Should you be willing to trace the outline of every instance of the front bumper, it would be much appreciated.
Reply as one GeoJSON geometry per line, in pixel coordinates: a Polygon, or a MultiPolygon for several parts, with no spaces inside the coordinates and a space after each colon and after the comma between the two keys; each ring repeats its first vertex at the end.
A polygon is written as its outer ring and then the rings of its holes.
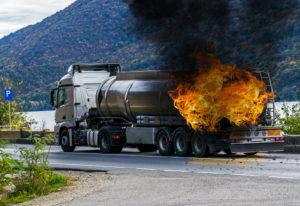
{"type": "Polygon", "coordinates": [[[267,143],[230,143],[229,146],[232,152],[235,153],[242,153],[255,152],[259,152],[278,151],[283,151],[285,143],[283,142],[271,142],[267,143]]]}

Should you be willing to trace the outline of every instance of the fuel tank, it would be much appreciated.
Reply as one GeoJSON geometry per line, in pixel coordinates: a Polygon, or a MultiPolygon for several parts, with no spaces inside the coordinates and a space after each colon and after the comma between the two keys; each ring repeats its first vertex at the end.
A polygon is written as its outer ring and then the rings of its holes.
{"type": "Polygon", "coordinates": [[[141,72],[122,72],[106,80],[99,86],[97,94],[97,108],[101,116],[102,117],[123,118],[132,122],[136,122],[138,116],[180,116],[177,110],[173,105],[173,100],[168,96],[168,91],[173,88],[172,77],[173,74],[167,71],[145,71],[141,72]]]}

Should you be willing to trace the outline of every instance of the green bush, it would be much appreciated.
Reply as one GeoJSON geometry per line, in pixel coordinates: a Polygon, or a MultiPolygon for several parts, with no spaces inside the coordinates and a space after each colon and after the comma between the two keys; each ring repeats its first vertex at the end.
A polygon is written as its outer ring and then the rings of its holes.
{"type": "Polygon", "coordinates": [[[2,142],[0,144],[0,195],[2,192],[2,199],[0,199],[0,205],[4,205],[12,203],[19,203],[41,195],[44,195],[57,190],[64,186],[68,183],[68,179],[64,176],[54,173],[48,164],[48,157],[49,151],[46,151],[46,144],[52,143],[54,140],[53,136],[48,135],[44,137],[31,137],[34,144],[32,148],[26,147],[19,149],[20,157],[19,159],[14,159],[11,154],[7,153],[4,149],[6,143],[2,142]],[[7,188],[11,188],[11,191],[7,191],[7,188]]]}
{"type": "Polygon", "coordinates": [[[296,104],[292,106],[284,105],[282,109],[284,114],[284,117],[279,117],[279,121],[283,126],[285,133],[293,135],[294,134],[300,134],[300,104],[296,104]]]}

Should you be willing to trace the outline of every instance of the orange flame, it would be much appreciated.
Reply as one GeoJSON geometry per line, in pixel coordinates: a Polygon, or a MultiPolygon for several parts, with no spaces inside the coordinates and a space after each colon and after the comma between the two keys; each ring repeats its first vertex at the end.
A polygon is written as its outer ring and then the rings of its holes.
{"type": "Polygon", "coordinates": [[[198,73],[188,76],[190,81],[179,81],[176,90],[169,92],[170,97],[174,100],[174,105],[192,128],[196,130],[216,131],[218,129],[220,121],[224,118],[228,119],[233,125],[242,126],[252,124],[256,124],[258,119],[262,113],[269,98],[273,98],[273,94],[266,91],[266,86],[264,82],[256,78],[250,71],[240,70],[234,65],[224,64],[213,55],[211,54],[197,55],[198,73]]]}

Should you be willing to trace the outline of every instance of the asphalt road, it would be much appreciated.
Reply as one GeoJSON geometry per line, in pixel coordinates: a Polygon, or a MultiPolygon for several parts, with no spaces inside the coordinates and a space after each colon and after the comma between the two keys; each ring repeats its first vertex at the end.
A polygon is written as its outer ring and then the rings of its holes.
{"type": "MultiPolygon", "coordinates": [[[[87,195],[75,198],[60,205],[64,206],[71,205],[138,205],[215,205],[268,205],[272,206],[283,205],[300,205],[300,154],[272,153],[261,153],[252,157],[248,157],[243,155],[227,156],[223,154],[207,158],[179,157],[164,157],[160,156],[156,153],[139,153],[134,149],[126,149],[120,154],[101,154],[98,149],[83,147],[72,153],[62,153],[59,147],[53,146],[50,149],[49,161],[51,166],[59,168],[107,171],[111,179],[109,184],[101,186],[98,191],[87,195]]],[[[10,146],[9,151],[15,152],[15,146],[10,146]]]]}
{"type": "MultiPolygon", "coordinates": [[[[176,172],[181,173],[213,174],[214,175],[229,175],[240,176],[276,178],[287,179],[300,179],[300,154],[272,153],[260,153],[254,156],[249,157],[242,154],[238,154],[233,156],[226,156],[225,154],[221,154],[207,158],[181,157],[174,157],[176,156],[166,157],[160,156],[156,153],[140,153],[134,149],[125,149],[119,154],[101,154],[97,148],[84,147],[76,148],[75,152],[71,153],[65,153],[61,151],[60,147],[56,146],[51,146],[49,157],[49,161],[50,165],[56,168],[91,170],[107,171],[131,169],[137,170],[150,171],[176,172]]],[[[15,146],[12,146],[8,149],[15,152],[15,146]]],[[[19,145],[16,147],[25,146],[29,146],[27,145],[19,145]]]]}

